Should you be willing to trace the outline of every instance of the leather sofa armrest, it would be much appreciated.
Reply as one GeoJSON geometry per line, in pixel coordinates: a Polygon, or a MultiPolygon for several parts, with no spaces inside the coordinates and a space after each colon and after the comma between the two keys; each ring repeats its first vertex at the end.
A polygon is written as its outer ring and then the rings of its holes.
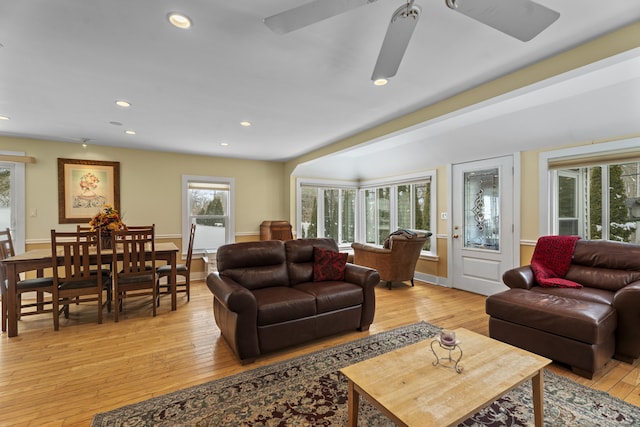
{"type": "Polygon", "coordinates": [[[616,310],[618,314],[618,323],[616,331],[616,343],[615,358],[624,362],[631,363],[640,356],[640,328],[637,327],[640,322],[640,280],[629,284],[615,293],[613,301],[613,306],[616,310]]]}
{"type": "Polygon", "coordinates": [[[530,289],[534,286],[537,286],[533,272],[529,265],[525,266],[519,267],[506,271],[503,275],[503,281],[509,288],[513,288],[530,289]]]}
{"type": "Polygon", "coordinates": [[[376,270],[371,268],[349,263],[347,263],[345,269],[345,281],[351,283],[356,284],[364,288],[373,288],[380,282],[379,274],[376,270]]]}
{"type": "Polygon", "coordinates": [[[373,320],[375,312],[375,287],[380,281],[380,276],[378,271],[370,268],[348,263],[345,269],[345,281],[351,283],[361,286],[363,290],[364,299],[359,330],[363,331],[368,329],[373,320]]]}
{"type": "Polygon", "coordinates": [[[207,286],[214,296],[213,301],[213,310],[216,323],[226,341],[243,364],[252,363],[260,354],[257,326],[257,302],[252,292],[235,281],[216,272],[208,275],[207,280],[207,286]]]}
{"type": "Polygon", "coordinates": [[[220,276],[218,272],[209,274],[207,278],[207,286],[216,298],[226,306],[230,310],[237,313],[252,312],[257,313],[257,303],[253,294],[247,289],[232,279],[224,276],[220,276]]]}

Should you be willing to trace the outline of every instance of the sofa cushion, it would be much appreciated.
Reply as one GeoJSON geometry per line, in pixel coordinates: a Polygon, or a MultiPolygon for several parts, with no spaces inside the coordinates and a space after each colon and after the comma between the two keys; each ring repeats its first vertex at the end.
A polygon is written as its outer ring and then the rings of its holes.
{"type": "Polygon", "coordinates": [[[245,242],[223,245],[217,250],[217,267],[221,276],[227,276],[250,290],[274,286],[288,286],[289,282],[286,265],[284,245],[282,241],[267,241],[245,242]]]}
{"type": "Polygon", "coordinates": [[[345,271],[348,254],[324,249],[315,246],[314,251],[313,277],[313,281],[340,281],[344,280],[345,271]]]}
{"type": "Polygon", "coordinates": [[[301,283],[313,281],[314,248],[319,247],[327,250],[338,251],[337,245],[333,239],[327,238],[312,238],[308,239],[301,239],[289,240],[284,243],[286,255],[286,261],[289,279],[289,284],[292,286],[301,283]]]}
{"type": "Polygon", "coordinates": [[[522,289],[511,289],[489,296],[486,301],[486,311],[491,317],[533,328],[589,344],[598,344],[606,341],[613,335],[617,325],[617,311],[608,305],[539,292],[533,292],[522,289]]]}
{"type": "Polygon", "coordinates": [[[613,305],[614,293],[606,290],[588,287],[584,287],[580,289],[570,288],[545,288],[537,286],[533,286],[531,291],[555,295],[563,297],[579,299],[585,301],[609,305],[613,305]]]}
{"type": "Polygon", "coordinates": [[[351,283],[338,281],[330,281],[326,282],[309,282],[296,285],[294,289],[313,295],[316,300],[316,307],[317,313],[324,313],[349,307],[356,306],[364,302],[364,296],[362,287],[351,283]]]}
{"type": "Polygon", "coordinates": [[[258,312],[257,324],[260,326],[273,324],[316,315],[316,303],[315,298],[312,294],[304,292],[288,287],[270,287],[253,290],[253,293],[257,302],[258,312]]]}

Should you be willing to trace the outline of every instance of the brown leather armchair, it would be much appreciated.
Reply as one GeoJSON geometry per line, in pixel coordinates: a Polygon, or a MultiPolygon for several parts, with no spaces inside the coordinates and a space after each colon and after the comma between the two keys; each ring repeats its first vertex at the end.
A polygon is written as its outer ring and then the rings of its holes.
{"type": "Polygon", "coordinates": [[[356,242],[351,245],[354,251],[354,259],[353,263],[359,265],[375,269],[379,272],[381,280],[386,282],[390,290],[393,282],[411,281],[411,286],[414,286],[414,275],[415,269],[420,253],[431,233],[422,233],[409,237],[405,234],[393,235],[389,236],[388,248],[381,248],[356,242]]]}

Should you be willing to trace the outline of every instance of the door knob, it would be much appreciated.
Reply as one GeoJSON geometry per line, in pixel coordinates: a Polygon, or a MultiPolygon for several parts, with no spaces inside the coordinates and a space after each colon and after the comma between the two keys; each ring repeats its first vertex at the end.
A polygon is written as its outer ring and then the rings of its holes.
{"type": "Polygon", "coordinates": [[[453,234],[453,238],[457,239],[458,237],[459,239],[459,235],[457,234],[453,234]]]}

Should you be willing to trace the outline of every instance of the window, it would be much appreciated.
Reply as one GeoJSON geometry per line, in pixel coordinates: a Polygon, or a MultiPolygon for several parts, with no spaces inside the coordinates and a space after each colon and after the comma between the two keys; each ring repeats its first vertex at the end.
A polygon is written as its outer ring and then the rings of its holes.
{"type": "Polygon", "coordinates": [[[640,197],[638,182],[640,178],[640,162],[625,163],[591,166],[559,170],[557,174],[558,200],[557,234],[573,234],[588,239],[601,239],[625,242],[638,242],[637,232],[640,221],[639,205],[640,197]]]}
{"type": "Polygon", "coordinates": [[[347,186],[338,186],[334,183],[330,184],[308,182],[310,183],[299,182],[299,211],[298,215],[299,223],[297,227],[301,238],[326,237],[334,239],[339,245],[347,246],[354,241],[355,236],[356,188],[347,186]]]}
{"type": "MultiPolygon", "coordinates": [[[[332,238],[342,247],[349,247],[351,243],[357,241],[380,245],[389,234],[399,228],[430,231],[436,216],[430,207],[435,206],[435,194],[431,191],[435,183],[435,172],[402,177],[393,182],[383,181],[368,182],[359,187],[356,183],[348,182],[298,180],[297,233],[300,238],[325,237],[332,238]]],[[[425,243],[424,251],[431,251],[434,236],[425,243]]]]}
{"type": "MultiPolygon", "coordinates": [[[[25,249],[25,169],[24,163],[8,161],[8,162],[0,161],[0,228],[4,230],[8,227],[10,228],[13,242],[16,253],[22,253],[25,249]]],[[[4,152],[0,151],[0,155],[20,156],[24,156],[24,153],[18,152],[4,152]]]]}
{"type": "Polygon", "coordinates": [[[636,243],[640,243],[640,152],[638,139],[626,140],[574,148],[541,154],[540,160],[541,170],[541,214],[548,212],[548,217],[541,216],[541,234],[578,235],[586,239],[600,239],[636,243]]]}
{"type": "MultiPolygon", "coordinates": [[[[364,209],[364,241],[367,243],[381,245],[389,234],[399,228],[427,231],[431,230],[433,214],[431,207],[435,196],[432,192],[432,182],[436,175],[432,174],[412,181],[400,182],[396,184],[387,183],[362,189],[364,209]]],[[[431,251],[431,239],[428,239],[423,250],[431,251]]]]}
{"type": "Polygon", "coordinates": [[[191,224],[197,224],[193,252],[200,253],[209,250],[215,250],[222,245],[233,242],[235,234],[233,220],[233,179],[227,178],[192,176],[183,176],[183,208],[184,216],[182,236],[184,251],[188,247],[189,231],[191,224]]]}

